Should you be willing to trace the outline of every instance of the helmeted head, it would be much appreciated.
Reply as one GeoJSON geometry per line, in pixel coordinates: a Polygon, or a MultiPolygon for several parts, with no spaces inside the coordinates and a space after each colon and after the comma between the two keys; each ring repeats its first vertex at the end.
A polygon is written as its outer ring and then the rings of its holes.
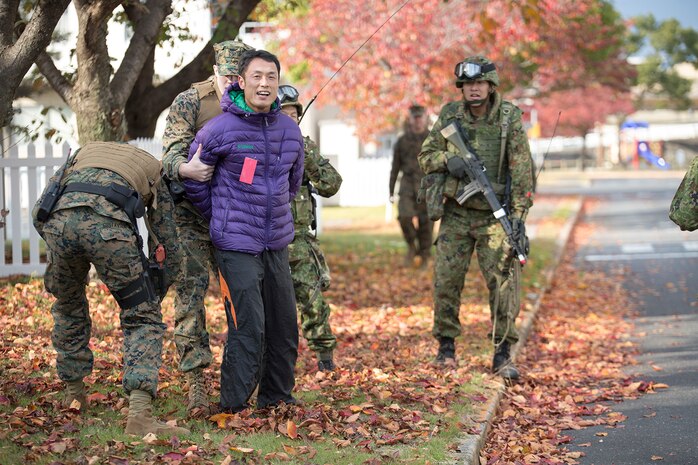
{"type": "Polygon", "coordinates": [[[495,87],[499,85],[499,81],[496,69],[495,64],[487,58],[483,56],[478,55],[469,57],[456,65],[454,72],[456,76],[456,87],[462,88],[464,83],[469,81],[482,80],[488,81],[495,87]]]}
{"type": "Polygon", "coordinates": [[[303,112],[303,105],[298,101],[299,93],[296,88],[290,85],[283,85],[279,86],[277,95],[281,104],[281,110],[293,118],[294,117],[289,110],[295,110],[295,118],[297,123],[303,112]]]}
{"type": "Polygon", "coordinates": [[[222,76],[238,76],[238,65],[242,54],[249,50],[254,50],[254,49],[241,41],[237,40],[227,40],[213,45],[215,56],[215,62],[218,74],[222,76]]]}

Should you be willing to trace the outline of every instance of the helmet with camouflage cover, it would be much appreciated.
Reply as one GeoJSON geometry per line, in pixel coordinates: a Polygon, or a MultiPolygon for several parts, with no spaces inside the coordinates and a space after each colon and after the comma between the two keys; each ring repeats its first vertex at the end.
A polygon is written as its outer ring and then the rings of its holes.
{"type": "Polygon", "coordinates": [[[483,56],[478,55],[469,57],[456,65],[454,72],[456,76],[456,87],[461,88],[465,82],[476,80],[484,80],[489,82],[495,87],[499,85],[499,81],[495,64],[487,58],[483,56]]]}
{"type": "Polygon", "coordinates": [[[215,61],[218,68],[218,74],[222,76],[236,76],[238,73],[238,66],[241,55],[248,50],[255,50],[251,47],[239,40],[229,40],[222,42],[213,45],[215,56],[215,61]]]}

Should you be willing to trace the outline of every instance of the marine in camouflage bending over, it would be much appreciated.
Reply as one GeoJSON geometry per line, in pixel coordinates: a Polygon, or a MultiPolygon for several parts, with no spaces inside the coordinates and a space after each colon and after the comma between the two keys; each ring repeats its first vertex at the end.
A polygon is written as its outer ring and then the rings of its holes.
{"type": "Polygon", "coordinates": [[[480,269],[487,283],[495,349],[492,370],[506,378],[517,378],[520,374],[511,361],[510,348],[519,339],[514,322],[519,311],[520,268],[503,229],[483,195],[479,193],[469,198],[461,205],[455,200],[457,192],[470,182],[465,173],[465,162],[458,150],[441,135],[441,129],[454,120],[460,124],[485,167],[487,175],[501,203],[508,207],[509,217],[516,231],[523,231],[523,222],[532,203],[533,165],[528,142],[521,120],[521,110],[503,99],[497,91],[499,80],[494,63],[481,56],[469,57],[456,66],[456,86],[462,90],[463,99],[445,104],[418,157],[427,178],[425,184],[431,186],[427,194],[429,213],[433,220],[442,215],[439,234],[437,239],[434,278],[434,324],[432,333],[439,341],[437,363],[455,365],[455,339],[461,332],[459,317],[461,294],[472,254],[476,251],[480,269]]]}
{"type": "MultiPolygon", "coordinates": [[[[166,327],[162,321],[160,302],[167,290],[168,273],[176,274],[179,270],[180,256],[173,217],[174,206],[167,189],[161,181],[161,163],[150,154],[130,145],[111,142],[91,142],[80,149],[65,170],[61,184],[63,190],[54,206],[45,207],[46,194],[42,195],[33,212],[34,226],[46,242],[48,259],[44,280],[46,289],[57,298],[51,310],[54,321],[52,341],[57,354],[56,368],[60,379],[67,384],[67,405],[80,406],[81,411],[87,407],[87,398],[83,381],[93,370],[93,354],[90,348],[91,322],[85,288],[91,263],[119,304],[121,325],[123,332],[123,386],[130,399],[126,433],[142,436],[149,433],[166,436],[187,434],[188,430],[157,421],[152,415],[152,400],[156,395],[159,369],[161,365],[162,340],[166,327]],[[150,261],[145,257],[135,221],[143,213],[149,232],[149,249],[154,260],[150,261]]],[[[58,174],[51,181],[58,182],[58,174]]]]}
{"type": "Polygon", "coordinates": [[[179,94],[172,103],[167,119],[163,139],[164,148],[163,167],[176,203],[175,216],[179,238],[183,251],[183,266],[175,284],[175,341],[179,358],[179,369],[187,375],[189,401],[187,408],[190,415],[207,414],[209,406],[203,370],[211,364],[212,356],[206,324],[206,315],[204,300],[208,288],[210,272],[217,270],[209,233],[209,226],[190,201],[185,198],[181,182],[187,178],[203,182],[211,179],[213,167],[201,163],[197,155],[188,162],[189,148],[197,132],[211,119],[221,114],[220,99],[226,87],[237,79],[237,69],[240,56],[250,47],[239,41],[227,41],[214,45],[216,63],[213,69],[214,75],[205,81],[193,84],[191,88],[179,94]]]}
{"type": "MultiPolygon", "coordinates": [[[[318,361],[318,369],[322,371],[331,371],[335,369],[333,354],[336,344],[336,339],[329,324],[330,308],[321,293],[330,286],[330,277],[329,270],[315,234],[315,207],[311,192],[315,192],[324,197],[330,197],[338,192],[342,182],[341,176],[331,164],[319,152],[319,146],[308,137],[304,137],[305,163],[303,183],[291,206],[294,221],[295,235],[293,242],[289,246],[289,258],[297,306],[300,316],[302,332],[308,343],[310,349],[317,353],[318,361]]],[[[281,85],[278,94],[283,112],[298,122],[303,109],[298,99],[298,92],[293,86],[281,85]]]]}
{"type": "Polygon", "coordinates": [[[698,228],[698,156],[692,162],[673,198],[671,204],[669,216],[671,220],[679,226],[681,230],[694,231],[698,228]]]}

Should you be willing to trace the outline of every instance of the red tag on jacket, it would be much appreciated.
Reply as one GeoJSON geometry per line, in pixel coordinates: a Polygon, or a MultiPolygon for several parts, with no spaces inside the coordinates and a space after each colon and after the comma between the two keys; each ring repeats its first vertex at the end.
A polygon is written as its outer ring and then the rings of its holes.
{"type": "Polygon", "coordinates": [[[257,163],[256,159],[245,157],[243,167],[240,176],[239,180],[244,183],[248,184],[252,184],[255,171],[257,163]]]}

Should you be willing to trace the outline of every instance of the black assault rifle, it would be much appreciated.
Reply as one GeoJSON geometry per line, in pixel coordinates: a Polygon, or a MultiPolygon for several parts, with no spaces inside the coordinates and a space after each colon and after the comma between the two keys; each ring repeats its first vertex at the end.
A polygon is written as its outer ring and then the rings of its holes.
{"type": "Polygon", "coordinates": [[[521,265],[525,265],[527,258],[525,252],[516,238],[510,221],[505,210],[500,203],[485,172],[485,168],[467,139],[464,135],[458,122],[453,121],[441,130],[442,136],[457,147],[465,159],[466,172],[471,182],[456,194],[456,200],[461,206],[469,198],[478,193],[482,193],[492,209],[494,217],[499,220],[507,236],[509,243],[513,248],[521,265]]]}

